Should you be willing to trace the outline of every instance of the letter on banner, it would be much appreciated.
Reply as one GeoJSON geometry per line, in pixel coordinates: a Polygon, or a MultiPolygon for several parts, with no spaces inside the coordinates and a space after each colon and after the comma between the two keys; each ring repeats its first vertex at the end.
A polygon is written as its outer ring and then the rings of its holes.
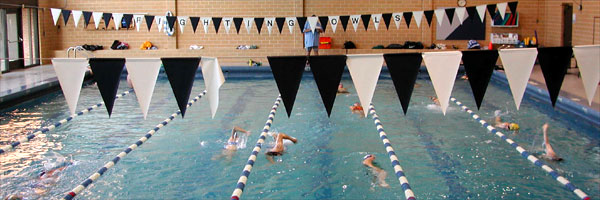
{"type": "Polygon", "coordinates": [[[247,32],[249,35],[252,27],[253,22],[254,24],[254,18],[248,17],[247,18],[243,18],[245,26],[246,30],[247,28],[247,32]]]}
{"type": "Polygon", "coordinates": [[[72,13],[74,20],[75,27],[78,27],[78,24],[82,15],[82,11],[78,10],[73,10],[72,13]]]}
{"type": "Polygon", "coordinates": [[[403,14],[404,13],[393,13],[392,16],[393,19],[397,28],[398,29],[399,29],[403,14]]]}
{"type": "Polygon", "coordinates": [[[265,18],[266,24],[266,26],[268,30],[269,36],[272,32],[272,29],[274,25],[275,21],[275,18],[273,17],[268,17],[270,18],[265,18]]]}
{"type": "Polygon", "coordinates": [[[575,46],[573,49],[581,74],[584,87],[589,104],[591,106],[597,87],[600,82],[600,45],[586,45],[582,46],[575,46]]]}
{"type": "Polygon", "coordinates": [[[160,58],[126,58],[126,65],[127,71],[131,79],[134,90],[143,115],[144,119],[146,119],[152,97],[155,85],[160,68],[162,64],[160,58]]]}
{"type": "Polygon", "coordinates": [[[55,8],[50,8],[54,24],[56,26],[58,20],[61,12],[63,10],[55,8]]]}
{"type": "Polygon", "coordinates": [[[466,8],[464,7],[457,7],[455,10],[460,23],[461,25],[463,22],[466,18],[466,8]]]}
{"type": "MultiPolygon", "coordinates": [[[[355,31],[356,32],[360,21],[361,15],[351,15],[350,18],[352,24],[355,31]]],[[[365,107],[368,107],[368,105],[365,105],[365,107]]]]}
{"type": "Polygon", "coordinates": [[[315,81],[319,90],[320,95],[329,117],[337,94],[338,89],[346,63],[346,55],[327,55],[325,56],[310,56],[311,70],[314,76],[315,81]]]}
{"type": "Polygon", "coordinates": [[[462,55],[461,51],[450,51],[446,52],[427,52],[423,53],[423,58],[435,90],[436,94],[438,97],[442,110],[443,114],[445,115],[457,73],[461,59],[462,55]]]}
{"type": "Polygon", "coordinates": [[[318,19],[318,17],[308,17],[307,20],[309,24],[311,31],[314,33],[315,30],[317,25],[318,19]]]}
{"type": "Polygon", "coordinates": [[[224,27],[226,31],[227,34],[229,34],[231,23],[233,23],[233,18],[231,17],[224,17],[223,19],[224,27]]]}
{"type": "Polygon", "coordinates": [[[291,114],[303,73],[306,63],[306,56],[267,56],[268,60],[275,80],[289,118],[291,114]]]}
{"type": "Polygon", "coordinates": [[[499,52],[500,58],[501,58],[506,75],[517,110],[519,110],[520,105],[532,70],[537,56],[537,48],[520,48],[518,49],[501,49],[499,52]]]}
{"type": "Polygon", "coordinates": [[[206,35],[208,33],[208,29],[210,24],[211,18],[212,17],[201,17],[200,19],[204,29],[206,35]]]}
{"type": "Polygon", "coordinates": [[[384,59],[382,54],[359,54],[357,55],[347,55],[347,65],[352,79],[361,103],[366,118],[368,113],[368,109],[372,99],[383,63],[384,59]]]}
{"type": "Polygon", "coordinates": [[[290,33],[291,34],[293,34],[293,29],[295,25],[296,19],[296,17],[286,17],[286,22],[288,26],[290,33]]]}
{"type": "Polygon", "coordinates": [[[118,30],[119,30],[119,27],[120,29],[122,23],[123,13],[113,13],[113,17],[115,25],[115,29],[118,30]]]}
{"type": "Polygon", "coordinates": [[[92,12],[92,16],[94,21],[95,27],[97,29],[99,28],[99,24],[103,15],[103,13],[101,12],[92,12]]]}
{"type": "Polygon", "coordinates": [[[382,14],[372,14],[371,17],[375,27],[376,31],[378,31],[378,27],[382,18],[382,14]]]}
{"type": "Polygon", "coordinates": [[[445,10],[443,9],[436,9],[434,12],[437,21],[439,26],[441,26],[442,25],[445,13],[445,10]]]}
{"type": "Polygon", "coordinates": [[[120,82],[120,78],[124,67],[125,62],[125,58],[89,58],[89,64],[93,72],[93,77],[96,82],[106,108],[110,117],[112,113],[114,102],[118,91],[118,87],[120,82]]]}
{"type": "Polygon", "coordinates": [[[208,99],[210,106],[212,119],[214,117],[218,108],[219,102],[219,89],[222,84],[226,81],[223,74],[219,63],[217,58],[209,57],[202,57],[201,62],[201,67],[205,85],[207,89],[206,98],[208,99]]]}
{"type": "Polygon", "coordinates": [[[53,58],[52,61],[53,66],[63,93],[67,102],[69,109],[71,115],[75,114],[77,104],[86,70],[88,65],[88,60],[83,58],[76,58],[72,59],[64,58],[53,58]]]}
{"type": "Polygon", "coordinates": [[[184,117],[192,88],[197,69],[200,63],[201,58],[199,57],[184,58],[178,57],[180,58],[161,58],[162,62],[173,92],[182,115],[182,119],[184,117]]]}
{"type": "Polygon", "coordinates": [[[482,23],[484,22],[486,7],[486,5],[480,5],[476,6],[476,9],[479,17],[482,23]]]}
{"type": "Polygon", "coordinates": [[[187,24],[187,22],[188,16],[178,16],[177,19],[181,33],[184,33],[184,29],[187,24]]]}
{"type": "Polygon", "coordinates": [[[133,19],[136,26],[136,29],[139,33],[140,29],[141,23],[143,21],[144,17],[144,15],[133,15],[133,19]]]}
{"type": "Polygon", "coordinates": [[[157,23],[158,32],[161,32],[163,29],[163,27],[166,23],[166,16],[158,16],[154,17],[156,18],[156,25],[157,23]]]}
{"type": "Polygon", "coordinates": [[[496,6],[499,12],[502,19],[504,19],[506,11],[507,6],[507,2],[502,2],[504,3],[497,3],[497,6],[496,6]]]}
{"type": "Polygon", "coordinates": [[[417,25],[418,28],[420,28],[421,20],[422,22],[422,17],[424,12],[422,11],[413,11],[413,16],[417,25]]]}
{"type": "Polygon", "coordinates": [[[339,21],[339,16],[329,16],[329,23],[331,24],[333,33],[335,33],[336,29],[337,26],[340,20],[339,21]]]}

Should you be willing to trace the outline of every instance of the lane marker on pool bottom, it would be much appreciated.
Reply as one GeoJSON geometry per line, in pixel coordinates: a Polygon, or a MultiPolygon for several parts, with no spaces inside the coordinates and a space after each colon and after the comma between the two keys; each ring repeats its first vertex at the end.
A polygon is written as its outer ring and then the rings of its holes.
{"type": "MultiPolygon", "coordinates": [[[[70,200],[74,198],[78,194],[105,173],[109,169],[115,165],[124,157],[141,145],[149,139],[161,128],[167,125],[171,121],[175,119],[175,117],[182,113],[179,109],[178,111],[174,113],[169,117],[162,122],[155,126],[154,128],[147,132],[147,134],[141,138],[135,143],[131,145],[122,152],[118,154],[115,158],[108,162],[101,168],[96,172],[90,176],[78,186],[74,188],[63,197],[63,200],[70,200]]],[[[193,105],[193,103],[197,101],[206,94],[206,90],[205,90],[193,99],[189,101],[186,107],[188,108],[193,105]]]]}
{"type": "Polygon", "coordinates": [[[382,124],[377,114],[373,104],[371,103],[369,107],[369,114],[371,114],[375,125],[381,139],[388,154],[396,175],[404,191],[405,197],[408,200],[416,200],[416,199],[412,190],[405,175],[397,157],[391,144],[385,132],[382,124]]]}
{"type": "Polygon", "coordinates": [[[504,140],[508,143],[518,151],[522,157],[528,160],[536,166],[540,167],[569,190],[576,194],[580,198],[584,200],[592,199],[588,195],[581,190],[577,188],[568,180],[562,176],[559,175],[557,171],[554,170],[543,162],[543,161],[532,155],[514,141],[509,138],[482,119],[474,112],[460,102],[456,98],[452,97],[449,99],[462,108],[462,110],[468,113],[478,122],[485,128],[489,130],[493,134],[494,134],[504,140]]]}
{"type": "Polygon", "coordinates": [[[278,107],[281,101],[281,95],[279,95],[274,104],[271,110],[262,132],[247,162],[237,183],[236,188],[233,192],[231,198],[233,200],[238,200],[242,194],[248,178],[258,155],[269,131],[272,124],[278,107]]]}
{"type": "MultiPolygon", "coordinates": [[[[0,148],[0,154],[1,154],[5,153],[21,144],[28,142],[40,134],[44,134],[70,121],[75,118],[75,117],[80,116],[91,111],[96,108],[100,107],[105,104],[103,103],[105,102],[101,102],[97,104],[96,104],[66,118],[61,120],[53,125],[47,126],[38,130],[15,142],[9,145],[6,145],[0,148]]],[[[126,95],[134,91],[135,90],[131,89],[129,90],[124,92],[120,94],[115,97],[117,99],[126,95]]]]}

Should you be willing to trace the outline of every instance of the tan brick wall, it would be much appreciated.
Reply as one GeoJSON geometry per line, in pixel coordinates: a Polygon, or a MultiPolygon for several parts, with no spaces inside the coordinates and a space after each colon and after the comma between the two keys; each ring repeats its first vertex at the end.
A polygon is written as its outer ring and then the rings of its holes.
{"type": "Polygon", "coordinates": [[[547,46],[559,46],[563,45],[563,15],[562,11],[564,2],[573,5],[573,12],[576,16],[576,20],[573,26],[572,41],[573,45],[581,45],[592,44],[592,39],[595,33],[595,44],[600,44],[600,1],[596,0],[582,0],[583,10],[578,10],[578,5],[579,1],[563,0],[552,0],[545,3],[547,4],[543,7],[544,13],[542,19],[546,25],[544,32],[546,33],[543,38],[542,43],[547,46]],[[598,17],[596,21],[596,33],[593,32],[593,16],[598,17]]]}

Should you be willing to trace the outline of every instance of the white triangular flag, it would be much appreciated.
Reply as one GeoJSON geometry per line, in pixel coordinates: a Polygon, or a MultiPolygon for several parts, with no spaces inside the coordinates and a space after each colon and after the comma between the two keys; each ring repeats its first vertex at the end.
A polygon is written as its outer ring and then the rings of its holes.
{"type": "Polygon", "coordinates": [[[269,35],[272,33],[272,30],[274,26],[275,22],[275,18],[273,17],[268,17],[270,18],[265,18],[266,27],[267,27],[269,35]]]}
{"type": "Polygon", "coordinates": [[[590,106],[592,105],[592,101],[595,93],[600,82],[600,45],[587,45],[583,46],[575,46],[573,49],[577,62],[579,68],[581,72],[580,73],[586,95],[590,106]]]}
{"type": "Polygon", "coordinates": [[[335,33],[336,29],[337,26],[340,21],[339,20],[339,16],[328,16],[329,22],[330,26],[331,25],[333,33],[335,33]]]}
{"type": "Polygon", "coordinates": [[[127,71],[132,82],[133,87],[144,118],[146,119],[152,97],[159,71],[162,63],[159,58],[126,58],[126,65],[127,71]]]}
{"type": "Polygon", "coordinates": [[[50,8],[51,12],[51,13],[55,27],[57,24],[57,22],[61,13],[62,10],[60,9],[54,8],[50,8]]]}
{"type": "Polygon", "coordinates": [[[155,16],[155,20],[157,25],[158,31],[159,32],[161,32],[163,30],[163,26],[165,26],[167,22],[166,21],[166,16],[155,16]]]}
{"type": "MultiPolygon", "coordinates": [[[[352,24],[355,31],[356,33],[357,29],[357,28],[360,22],[361,16],[362,15],[351,15],[350,18],[350,20],[352,24]]],[[[367,107],[368,107],[368,105],[364,106],[367,107]]]]}
{"type": "Polygon", "coordinates": [[[212,18],[210,17],[201,17],[200,19],[200,23],[202,23],[205,33],[206,35],[208,32],[210,23],[212,20],[212,18]]]}
{"type": "Polygon", "coordinates": [[[52,62],[55,72],[64,95],[70,111],[71,115],[75,114],[75,112],[83,81],[88,64],[88,60],[85,58],[75,58],[71,59],[67,58],[53,58],[52,62]]]}
{"type": "Polygon", "coordinates": [[[117,30],[119,30],[119,27],[120,29],[122,23],[121,23],[122,21],[123,13],[114,13],[112,14],[114,21],[116,31],[117,30]]]}
{"type": "Polygon", "coordinates": [[[99,28],[99,24],[101,20],[103,13],[104,12],[92,12],[93,20],[94,20],[95,28],[97,29],[99,28]]]}
{"type": "Polygon", "coordinates": [[[141,24],[142,20],[143,21],[145,17],[144,15],[133,15],[133,20],[136,26],[137,31],[139,32],[141,24]]]}
{"type": "Polygon", "coordinates": [[[250,17],[245,17],[247,18],[243,18],[243,19],[245,26],[246,29],[248,34],[250,34],[250,33],[252,26],[253,22],[254,24],[254,18],[250,17]]]}
{"type": "Polygon", "coordinates": [[[376,30],[377,31],[378,31],[378,27],[380,23],[382,18],[382,14],[372,14],[371,17],[374,24],[374,26],[376,30]]]}
{"type": "Polygon", "coordinates": [[[383,63],[384,59],[382,54],[359,54],[355,55],[347,55],[347,65],[356,90],[358,96],[364,111],[365,117],[366,117],[368,113],[368,109],[372,99],[383,63]]]}
{"type": "Polygon", "coordinates": [[[177,18],[177,22],[178,22],[181,33],[184,33],[184,29],[187,24],[187,22],[188,16],[178,16],[177,18]]]}
{"type": "Polygon", "coordinates": [[[482,22],[484,22],[485,15],[486,13],[487,5],[478,5],[477,7],[476,5],[476,9],[478,14],[481,21],[482,22]]]}
{"type": "Polygon", "coordinates": [[[422,17],[424,13],[424,11],[413,11],[413,16],[418,27],[419,28],[420,28],[421,20],[422,22],[422,17]]]}
{"type": "Polygon", "coordinates": [[[218,108],[219,100],[219,89],[221,85],[225,82],[225,79],[220,66],[217,58],[209,57],[201,57],[201,67],[204,80],[207,92],[206,95],[210,105],[212,118],[214,117],[218,108]]]}
{"type": "Polygon", "coordinates": [[[399,13],[393,13],[392,16],[393,21],[394,21],[397,28],[398,30],[400,26],[400,25],[403,15],[403,13],[401,12],[399,13]]]}
{"type": "Polygon", "coordinates": [[[286,17],[286,22],[288,26],[290,33],[291,34],[293,34],[293,30],[296,23],[296,17],[286,17]]]}
{"type": "Polygon", "coordinates": [[[457,7],[456,9],[455,7],[455,12],[457,16],[460,23],[461,25],[463,22],[466,18],[466,8],[464,7],[457,7]]]}
{"type": "Polygon", "coordinates": [[[82,15],[82,11],[78,10],[72,10],[72,13],[74,21],[75,27],[78,27],[78,22],[79,22],[82,15]]]}
{"type": "Polygon", "coordinates": [[[499,3],[497,4],[497,8],[499,12],[502,19],[504,19],[506,11],[507,6],[507,2],[503,2],[505,3],[499,3]]]}
{"type": "Polygon", "coordinates": [[[437,96],[440,103],[443,114],[445,115],[449,104],[449,101],[460,63],[463,54],[459,51],[448,51],[446,52],[425,52],[422,56],[426,66],[429,75],[434,87],[437,96]]]}
{"type": "Polygon", "coordinates": [[[307,20],[309,24],[311,30],[314,34],[314,32],[317,26],[318,18],[319,17],[308,17],[307,20]]]}
{"type": "Polygon", "coordinates": [[[227,34],[229,34],[230,29],[231,25],[233,22],[233,18],[231,17],[224,17],[222,20],[224,24],[224,28],[225,28],[227,34]]]}
{"type": "Polygon", "coordinates": [[[499,53],[506,75],[510,88],[517,110],[519,110],[520,104],[526,88],[528,81],[537,57],[537,48],[517,48],[515,49],[501,49],[499,53]]]}
{"type": "Polygon", "coordinates": [[[444,18],[445,16],[445,10],[443,9],[436,9],[434,12],[436,16],[436,20],[437,20],[439,26],[441,26],[444,18]]]}

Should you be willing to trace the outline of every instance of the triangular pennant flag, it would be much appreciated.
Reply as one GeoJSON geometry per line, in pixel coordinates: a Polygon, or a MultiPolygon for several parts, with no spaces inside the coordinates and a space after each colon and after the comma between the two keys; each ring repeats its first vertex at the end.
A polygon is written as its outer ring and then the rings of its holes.
{"type": "Polygon", "coordinates": [[[191,25],[192,25],[193,32],[195,33],[197,29],[198,24],[200,20],[200,17],[195,17],[191,16],[193,17],[189,17],[191,25]]]}
{"type": "Polygon", "coordinates": [[[378,31],[378,27],[382,18],[382,14],[374,14],[372,15],[371,16],[372,20],[375,27],[376,31],[378,31]]]}
{"type": "MultiPolygon", "coordinates": [[[[225,28],[227,34],[229,34],[231,24],[233,23],[233,18],[231,17],[224,17],[223,20],[224,24],[224,28],[225,28]]],[[[214,20],[213,23],[214,25],[214,20]]]]}
{"type": "Polygon", "coordinates": [[[296,17],[286,17],[285,20],[286,18],[286,22],[288,26],[290,34],[293,34],[293,27],[295,26],[296,22],[296,17]]]}
{"type": "Polygon", "coordinates": [[[410,28],[410,24],[412,19],[412,14],[414,13],[410,12],[404,12],[403,15],[403,17],[407,25],[407,28],[410,28]]]}
{"type": "Polygon", "coordinates": [[[156,16],[148,15],[143,16],[145,17],[145,21],[148,29],[148,31],[150,31],[155,17],[156,16]]]}
{"type": "Polygon", "coordinates": [[[480,6],[476,6],[476,9],[479,17],[482,23],[484,22],[485,16],[486,7],[488,6],[485,5],[478,5],[480,6]]]}
{"type": "Polygon", "coordinates": [[[453,23],[453,19],[455,12],[455,8],[449,8],[445,9],[446,16],[447,16],[451,25],[453,23]]]}
{"type": "Polygon", "coordinates": [[[267,30],[268,30],[269,36],[272,32],[273,27],[275,24],[275,18],[273,17],[268,17],[270,18],[265,18],[267,30]]]}
{"type": "Polygon", "coordinates": [[[79,58],[70,59],[68,58],[53,58],[52,62],[55,72],[69,108],[70,113],[71,115],[75,114],[78,100],[84,79],[85,73],[87,71],[88,61],[87,59],[79,58]]]}
{"type": "Polygon", "coordinates": [[[466,10],[467,13],[470,18],[471,22],[475,19],[475,15],[477,15],[477,12],[476,7],[472,6],[473,7],[467,7],[466,10]]]}
{"type": "Polygon", "coordinates": [[[87,27],[89,23],[92,16],[92,12],[84,11],[82,11],[82,12],[84,19],[84,26],[87,27]]]}
{"type": "Polygon", "coordinates": [[[116,31],[117,29],[118,31],[122,24],[123,13],[113,13],[113,17],[115,25],[115,26],[116,31]]]}
{"type": "Polygon", "coordinates": [[[253,22],[254,24],[254,18],[249,17],[247,18],[243,18],[243,19],[245,26],[246,29],[248,34],[250,34],[250,33],[252,26],[253,22]]]}
{"type": "Polygon", "coordinates": [[[311,31],[314,33],[315,30],[317,25],[318,19],[318,17],[308,17],[307,20],[309,24],[311,31]]]}
{"type": "Polygon", "coordinates": [[[276,17],[278,18],[275,18],[276,23],[280,34],[281,34],[283,29],[283,25],[285,24],[286,18],[280,17],[276,17]]]}
{"type": "Polygon", "coordinates": [[[439,26],[441,26],[443,22],[445,12],[444,9],[438,9],[434,10],[434,11],[436,18],[437,21],[439,26]]]}
{"type": "Polygon", "coordinates": [[[362,55],[358,54],[356,55],[348,55],[347,60],[347,65],[350,73],[365,115],[364,116],[366,117],[368,113],[368,109],[372,99],[383,63],[384,59],[382,54],[362,55]]]}
{"type": "Polygon", "coordinates": [[[518,111],[532,70],[537,56],[537,48],[517,48],[515,49],[501,49],[499,53],[506,75],[510,88],[517,109],[518,111]]]}
{"type": "Polygon", "coordinates": [[[448,51],[446,52],[426,52],[422,54],[429,75],[440,103],[442,110],[444,116],[448,107],[451,94],[458,70],[462,55],[461,51],[448,51]]]}
{"type": "Polygon", "coordinates": [[[66,24],[67,26],[67,23],[71,13],[71,10],[61,10],[65,26],[66,24]]]}
{"type": "Polygon", "coordinates": [[[192,89],[195,76],[201,59],[198,57],[194,57],[190,58],[161,58],[162,62],[173,92],[182,115],[182,119],[184,117],[187,106],[189,99],[190,94],[192,89]]]}
{"type": "MultiPolygon", "coordinates": [[[[168,28],[171,32],[172,31],[174,30],[176,21],[178,21],[177,18],[177,16],[165,16],[167,22],[168,28]]],[[[181,25],[180,26],[181,28],[181,25]]]]}
{"type": "Polygon", "coordinates": [[[92,12],[92,16],[94,20],[95,28],[97,29],[99,28],[99,24],[102,18],[103,14],[102,12],[92,12]]]}
{"type": "MultiPolygon", "coordinates": [[[[356,33],[357,29],[357,28],[360,22],[361,15],[351,15],[350,18],[352,24],[355,31],[356,33]]],[[[366,107],[368,107],[367,105],[366,107]]]]}
{"type": "Polygon", "coordinates": [[[347,27],[349,19],[350,19],[350,16],[340,16],[339,18],[342,24],[342,26],[345,33],[347,28],[347,27]]]}
{"type": "Polygon", "coordinates": [[[574,54],[576,58],[584,88],[589,104],[591,107],[594,95],[600,82],[600,55],[600,45],[587,45],[583,46],[576,46],[573,48],[574,54]]]}
{"type": "Polygon", "coordinates": [[[102,14],[105,25],[105,28],[108,28],[110,22],[112,17],[112,13],[104,13],[102,14]]]}
{"type": "Polygon", "coordinates": [[[461,25],[463,22],[466,18],[466,8],[464,7],[457,7],[455,10],[459,21],[461,25]]]}
{"type": "Polygon", "coordinates": [[[299,87],[306,63],[306,56],[267,56],[268,60],[275,80],[282,99],[285,106],[288,117],[290,117],[299,87]]]}
{"type": "Polygon", "coordinates": [[[476,103],[478,110],[484,97],[489,82],[496,64],[498,57],[498,52],[495,50],[481,50],[479,51],[463,51],[463,56],[462,58],[463,64],[471,87],[476,103]]]}
{"type": "Polygon", "coordinates": [[[302,33],[307,20],[307,17],[297,17],[298,26],[300,30],[301,34],[302,33]]]}
{"type": "Polygon", "coordinates": [[[330,16],[328,17],[330,24],[331,24],[333,33],[337,32],[336,31],[337,26],[340,21],[340,16],[330,16]]]}
{"type": "Polygon", "coordinates": [[[416,80],[421,66],[422,58],[421,53],[402,53],[400,54],[384,54],[385,61],[396,90],[399,99],[405,115],[406,115],[416,80]]]}
{"type": "Polygon", "coordinates": [[[323,104],[326,110],[329,118],[337,94],[338,84],[339,86],[346,63],[346,55],[329,55],[325,56],[310,56],[310,67],[321,96],[323,104]]]}
{"type": "Polygon", "coordinates": [[[383,16],[382,17],[386,26],[386,29],[389,30],[389,26],[391,21],[392,13],[385,13],[381,15],[383,16]]]}
{"type": "Polygon", "coordinates": [[[429,11],[424,11],[424,14],[428,23],[428,26],[431,27],[431,23],[433,18],[434,11],[432,10],[427,10],[429,11]]]}
{"type": "Polygon", "coordinates": [[[158,32],[161,32],[163,30],[163,26],[165,26],[166,22],[166,16],[156,16],[156,21],[158,32]]]}
{"type": "Polygon", "coordinates": [[[93,77],[97,85],[109,115],[109,117],[111,116],[115,99],[117,94],[120,81],[121,74],[123,70],[125,63],[125,58],[90,58],[89,63],[90,67],[93,72],[93,77]]]}
{"type": "Polygon", "coordinates": [[[124,14],[123,17],[123,23],[124,23],[123,25],[128,29],[130,25],[133,18],[133,15],[131,14],[124,14]]]}
{"type": "Polygon", "coordinates": [[[497,4],[497,8],[500,14],[500,16],[503,20],[504,19],[506,11],[507,5],[507,3],[505,2],[501,3],[499,3],[497,4]]]}
{"type": "Polygon", "coordinates": [[[212,20],[215,30],[216,33],[218,33],[220,25],[222,21],[222,18],[220,17],[213,17],[212,20]]]}
{"type": "MultiPolygon", "coordinates": [[[[211,17],[201,17],[200,19],[202,23],[205,34],[209,33],[208,32],[208,29],[210,25],[211,17]]],[[[218,29],[218,27],[215,28],[218,29]]]]}
{"type": "Polygon", "coordinates": [[[321,16],[323,17],[319,17],[319,22],[320,22],[322,26],[323,32],[325,32],[328,25],[329,17],[325,16],[321,16]]]}
{"type": "Polygon", "coordinates": [[[72,12],[74,20],[75,27],[78,27],[78,24],[80,20],[82,13],[82,11],[77,10],[73,10],[72,12]]]}
{"type": "Polygon", "coordinates": [[[59,18],[61,11],[61,9],[54,8],[50,8],[52,17],[53,18],[53,22],[56,27],[57,23],[57,22],[59,18]]]}
{"type": "Polygon", "coordinates": [[[204,80],[205,85],[207,89],[206,98],[208,99],[211,111],[212,119],[214,117],[218,108],[219,102],[219,88],[224,84],[225,80],[222,70],[217,58],[209,57],[203,57],[201,60],[201,68],[204,80]]]}
{"type": "Polygon", "coordinates": [[[392,16],[394,21],[397,28],[398,29],[399,29],[403,14],[404,13],[393,13],[392,16]]]}
{"type": "Polygon", "coordinates": [[[133,20],[135,24],[136,28],[137,31],[139,32],[141,24],[144,19],[144,15],[133,15],[133,20]]]}
{"type": "Polygon", "coordinates": [[[424,12],[422,11],[413,11],[413,16],[417,25],[418,28],[420,28],[420,26],[422,18],[424,12]]]}
{"type": "Polygon", "coordinates": [[[495,17],[496,8],[496,4],[488,4],[487,7],[488,12],[493,20],[495,17]]]}
{"type": "Polygon", "coordinates": [[[538,59],[546,84],[553,107],[554,107],[560,91],[563,81],[568,69],[571,64],[571,58],[573,54],[573,51],[571,47],[546,47],[542,48],[538,48],[538,59]]]}
{"type": "Polygon", "coordinates": [[[182,34],[184,33],[184,29],[187,24],[187,22],[188,16],[178,16],[177,19],[179,26],[179,28],[182,34]]]}
{"type": "Polygon", "coordinates": [[[370,14],[364,14],[366,15],[361,15],[361,18],[366,32],[368,29],[368,28],[371,16],[370,14]]]}
{"type": "Polygon", "coordinates": [[[260,35],[262,28],[264,22],[264,18],[256,18],[254,19],[256,26],[257,30],[260,35]]]}
{"type": "Polygon", "coordinates": [[[510,10],[513,15],[517,13],[516,9],[517,10],[518,1],[513,1],[515,2],[508,2],[508,6],[510,10]]]}
{"type": "Polygon", "coordinates": [[[242,22],[243,22],[243,18],[233,18],[234,24],[234,25],[236,29],[237,34],[239,34],[239,30],[240,30],[242,22]]]}
{"type": "Polygon", "coordinates": [[[162,63],[159,58],[127,58],[126,61],[127,65],[126,66],[128,74],[132,82],[133,87],[144,118],[146,119],[152,97],[156,82],[160,69],[162,63]]]}

